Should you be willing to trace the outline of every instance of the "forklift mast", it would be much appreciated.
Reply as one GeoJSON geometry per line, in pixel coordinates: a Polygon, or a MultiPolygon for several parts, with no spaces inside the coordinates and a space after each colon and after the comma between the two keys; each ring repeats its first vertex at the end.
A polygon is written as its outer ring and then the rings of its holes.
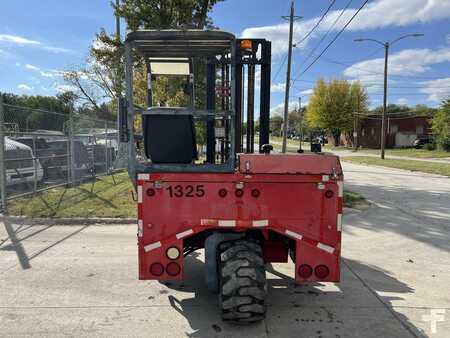
{"type": "Polygon", "coordinates": [[[235,39],[232,34],[220,31],[201,31],[197,30],[177,31],[173,30],[159,31],[135,31],[128,35],[125,45],[126,67],[126,99],[122,99],[119,109],[120,138],[122,142],[127,142],[129,149],[129,168],[130,176],[135,182],[136,172],[168,171],[173,172],[233,172],[236,167],[236,153],[255,153],[255,119],[259,119],[259,144],[257,152],[262,152],[262,146],[269,143],[271,51],[271,42],[264,39],[235,39]],[[155,74],[154,68],[161,63],[171,66],[179,65],[185,63],[188,73],[180,74],[187,79],[187,91],[189,95],[189,107],[162,107],[156,101],[153,94],[152,86],[156,76],[181,76],[177,74],[155,74]],[[202,161],[196,161],[198,144],[191,144],[195,149],[188,154],[179,146],[185,142],[174,143],[166,137],[180,138],[180,134],[176,132],[177,126],[182,130],[192,129],[192,138],[195,143],[196,127],[189,126],[201,121],[205,124],[206,154],[202,161]],[[146,100],[146,107],[135,105],[133,84],[136,68],[144,69],[147,77],[146,100]],[[204,81],[206,98],[205,107],[195,107],[197,82],[204,81]],[[259,114],[255,114],[255,88],[259,83],[259,114]],[[166,154],[170,153],[174,156],[165,159],[155,153],[155,147],[166,154]],[[138,156],[136,145],[144,144],[145,156],[138,156]],[[142,131],[135,130],[136,121],[140,116],[142,131]],[[195,71],[194,66],[204,66],[204,71],[195,71]],[[204,78],[196,79],[195,73],[204,74],[204,78]],[[173,132],[161,131],[164,126],[169,127],[173,132]],[[247,104],[244,108],[245,96],[247,104]]]}

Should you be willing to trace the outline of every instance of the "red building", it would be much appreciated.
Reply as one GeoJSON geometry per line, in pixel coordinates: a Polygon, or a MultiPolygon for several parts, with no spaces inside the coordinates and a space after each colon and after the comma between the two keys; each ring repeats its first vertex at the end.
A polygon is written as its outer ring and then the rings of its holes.
{"type": "MultiPolygon", "coordinates": [[[[409,116],[406,114],[402,115],[390,116],[386,118],[386,148],[392,148],[411,147],[415,139],[420,136],[428,135],[431,131],[431,118],[424,116],[409,116]]],[[[358,145],[363,147],[372,148],[380,148],[381,132],[381,117],[376,116],[366,118],[360,122],[359,136],[358,145]]]]}

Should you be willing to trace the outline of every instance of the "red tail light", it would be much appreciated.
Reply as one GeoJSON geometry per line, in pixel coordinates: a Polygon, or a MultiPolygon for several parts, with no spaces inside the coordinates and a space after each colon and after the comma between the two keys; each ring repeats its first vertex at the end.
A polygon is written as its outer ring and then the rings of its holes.
{"type": "Polygon", "coordinates": [[[174,262],[170,262],[172,263],[167,264],[166,269],[167,274],[171,276],[175,276],[179,274],[181,270],[181,269],[180,265],[174,262]]]}
{"type": "Polygon", "coordinates": [[[227,190],[223,188],[221,189],[220,189],[218,193],[221,198],[222,196],[222,198],[226,196],[227,194],[227,190]]]}
{"type": "Polygon", "coordinates": [[[327,190],[325,193],[325,197],[328,198],[332,198],[334,194],[335,193],[331,190],[327,190]]]}
{"type": "Polygon", "coordinates": [[[306,279],[312,276],[313,270],[311,266],[307,264],[301,264],[298,269],[298,273],[301,278],[306,279]]]}
{"type": "Polygon", "coordinates": [[[155,276],[161,276],[164,272],[164,268],[162,264],[160,263],[152,263],[150,267],[150,273],[155,276]]]}
{"type": "Polygon", "coordinates": [[[254,189],[251,191],[251,195],[256,198],[260,196],[260,191],[258,189],[254,189]]]}
{"type": "Polygon", "coordinates": [[[327,266],[323,265],[319,265],[315,267],[314,272],[317,277],[317,278],[321,279],[325,279],[329,274],[329,270],[327,266]]]}
{"type": "Polygon", "coordinates": [[[155,195],[155,190],[151,188],[149,188],[148,190],[147,188],[146,194],[147,192],[147,196],[151,197],[155,195]]]}

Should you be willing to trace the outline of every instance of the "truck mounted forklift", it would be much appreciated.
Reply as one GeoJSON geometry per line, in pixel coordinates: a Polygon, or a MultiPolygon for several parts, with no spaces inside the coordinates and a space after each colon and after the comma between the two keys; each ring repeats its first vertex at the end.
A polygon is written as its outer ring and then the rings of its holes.
{"type": "Polygon", "coordinates": [[[295,154],[277,154],[269,143],[271,56],[271,42],[264,39],[237,39],[233,34],[216,30],[143,30],[128,33],[125,43],[126,98],[121,99],[119,118],[120,139],[128,148],[128,171],[136,189],[138,214],[137,227],[139,279],[166,281],[185,279],[183,258],[196,250],[204,249],[206,286],[214,293],[218,293],[222,320],[244,323],[259,321],[265,317],[267,292],[266,263],[287,262],[290,256],[295,265],[295,281],[299,283],[324,282],[338,282],[340,278],[340,262],[343,192],[343,175],[338,157],[318,152],[295,154]],[[152,89],[155,79],[162,74],[170,79],[181,78],[184,84],[183,93],[189,97],[187,107],[168,107],[162,102],[156,102],[152,89]],[[145,108],[134,103],[136,72],[138,67],[144,70],[147,82],[145,108]],[[255,88],[259,90],[259,116],[255,116],[255,88]],[[198,107],[196,97],[202,91],[205,98],[203,107],[198,107]],[[259,140],[255,152],[255,135],[259,140]]]}

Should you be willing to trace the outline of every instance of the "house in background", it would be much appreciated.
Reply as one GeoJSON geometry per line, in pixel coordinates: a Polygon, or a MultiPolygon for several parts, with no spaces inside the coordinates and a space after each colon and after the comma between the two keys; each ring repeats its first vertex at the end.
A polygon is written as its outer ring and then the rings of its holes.
{"type": "MultiPolygon", "coordinates": [[[[386,119],[386,148],[393,148],[412,147],[414,140],[420,137],[428,136],[431,132],[431,117],[427,116],[417,116],[405,113],[388,116],[386,119]]],[[[380,148],[381,130],[381,117],[378,115],[374,115],[360,120],[358,134],[358,146],[369,148],[380,148]]]]}

